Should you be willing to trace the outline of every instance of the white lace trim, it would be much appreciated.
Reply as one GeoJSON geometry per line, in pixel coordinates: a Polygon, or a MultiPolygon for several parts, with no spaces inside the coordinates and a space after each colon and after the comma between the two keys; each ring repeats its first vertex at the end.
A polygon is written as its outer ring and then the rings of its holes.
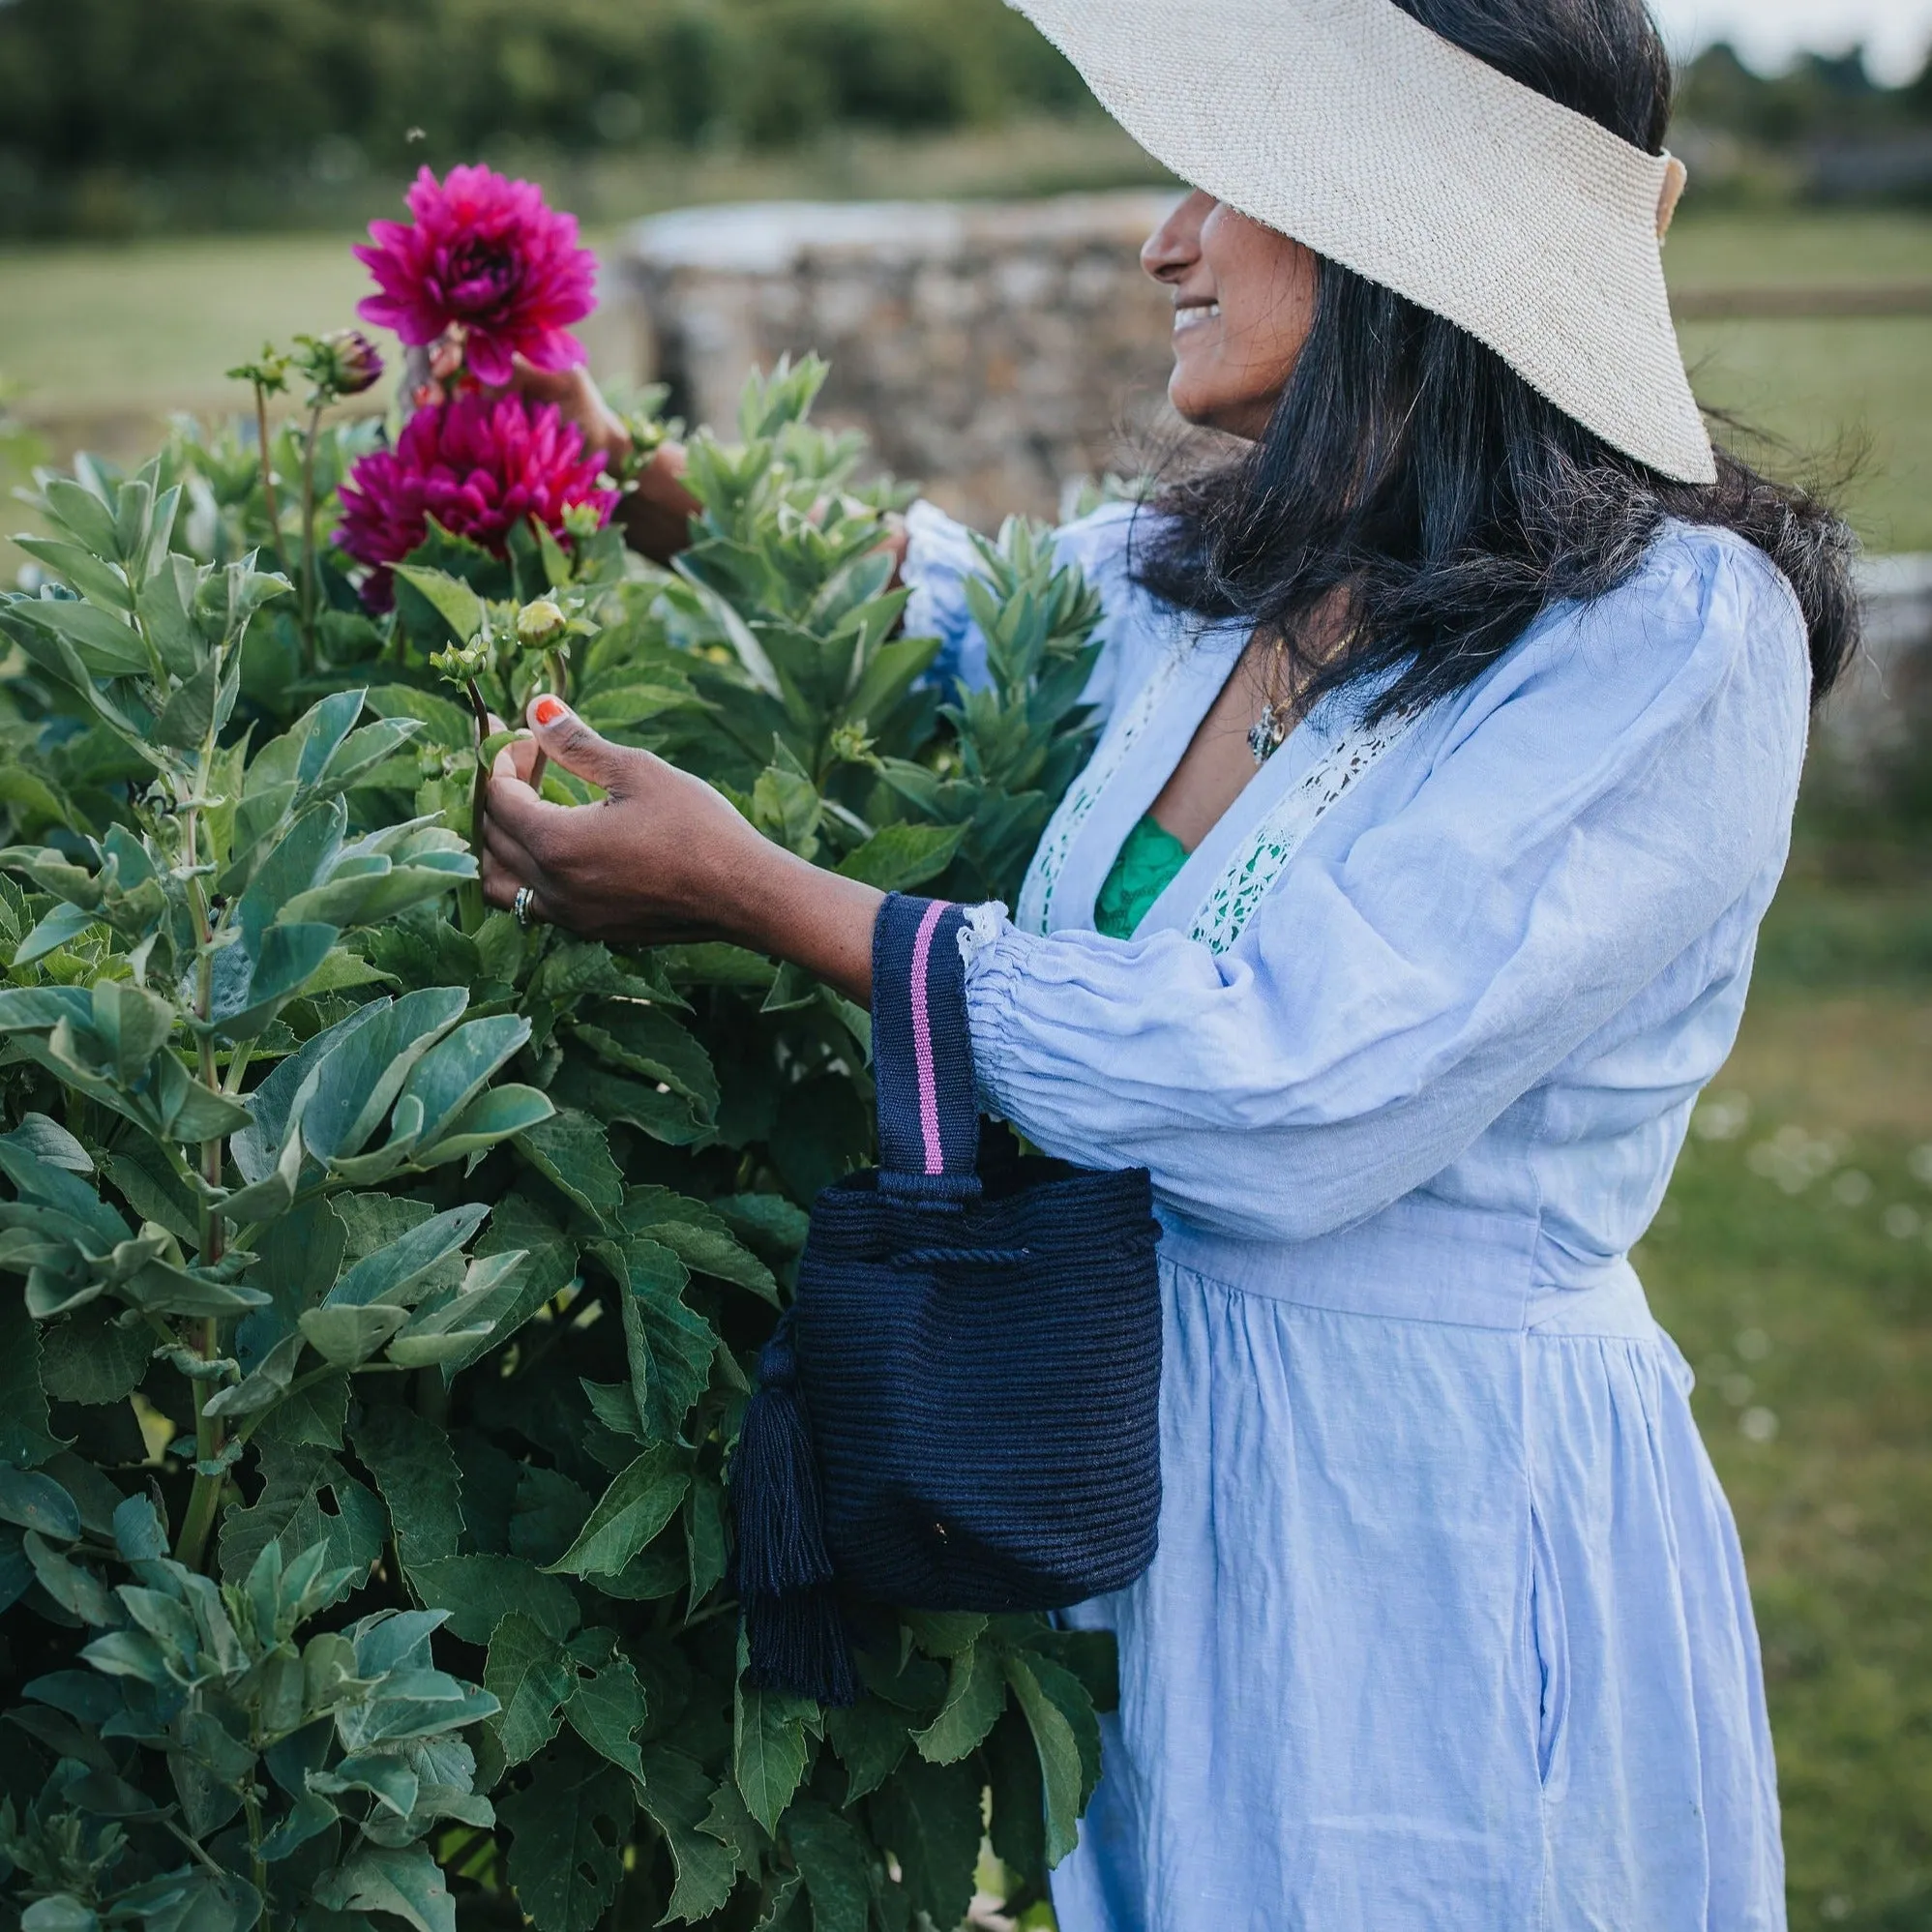
{"type": "Polygon", "coordinates": [[[962,961],[969,981],[981,955],[997,941],[1007,925],[1007,907],[1002,902],[993,901],[966,907],[964,923],[958,932],[957,940],[962,961]]]}
{"type": "Polygon", "coordinates": [[[1019,897],[1016,924],[1025,932],[1045,935],[1055,893],[1069,850],[1094,806],[1156,715],[1182,668],[1183,654],[1176,650],[1167,655],[1115,728],[1106,733],[1089,762],[1066,793],[1052,817],[1029,867],[1019,897]]]}
{"type": "Polygon", "coordinates": [[[1230,857],[1198,911],[1189,935],[1218,954],[1233,946],[1251,913],[1324,813],[1361,778],[1412,728],[1413,717],[1397,715],[1372,728],[1352,726],[1271,808],[1230,857]]]}

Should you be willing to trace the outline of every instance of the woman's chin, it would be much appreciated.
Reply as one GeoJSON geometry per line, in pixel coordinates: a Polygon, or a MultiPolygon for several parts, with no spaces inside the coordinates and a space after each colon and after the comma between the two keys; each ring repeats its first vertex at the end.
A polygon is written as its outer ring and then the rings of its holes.
{"type": "Polygon", "coordinates": [[[1225,433],[1250,441],[1256,440],[1265,427],[1272,405],[1244,396],[1233,396],[1193,376],[1178,364],[1168,384],[1168,400],[1176,416],[1193,428],[1225,433]]]}

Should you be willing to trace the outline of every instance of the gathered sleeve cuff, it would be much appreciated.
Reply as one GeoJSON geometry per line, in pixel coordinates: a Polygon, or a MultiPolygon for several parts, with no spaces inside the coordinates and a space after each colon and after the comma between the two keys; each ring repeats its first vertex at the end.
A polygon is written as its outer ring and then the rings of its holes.
{"type": "Polygon", "coordinates": [[[1803,748],[1806,702],[1803,642],[1789,591],[1756,556],[1712,544],[1621,636],[1591,635],[1575,621],[1525,645],[1435,743],[1405,799],[1341,849],[1308,847],[1260,903],[1239,944],[1221,955],[1174,929],[1124,941],[1074,930],[1036,937],[982,907],[965,943],[969,1023],[983,1103],[1047,1152],[1094,1168],[1147,1167],[1164,1207],[1216,1234],[1306,1240],[1364,1219],[1429,1179],[1686,952],[1713,950],[1693,986],[1748,967],[1748,930],[1730,964],[1715,957],[1712,935],[1728,911],[1768,889],[1782,860],[1803,748]]]}

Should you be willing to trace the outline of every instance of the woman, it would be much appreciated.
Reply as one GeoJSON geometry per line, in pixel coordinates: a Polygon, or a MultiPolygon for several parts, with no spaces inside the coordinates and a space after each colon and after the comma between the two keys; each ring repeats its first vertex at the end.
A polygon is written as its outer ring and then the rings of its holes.
{"type": "MultiPolygon", "coordinates": [[[[1119,1633],[1122,1697],[1081,1847],[1054,1881],[1066,1932],[1777,1927],[1784,1922],[1776,1797],[1756,1642],[1735,1531],[1687,1409],[1688,1370],[1652,1320],[1626,1257],[1661,1200],[1694,1098],[1733,1044],[1758,927],[1783,864],[1807,720],[1854,639],[1843,527],[1708,446],[1670,331],[1655,253],[1681,173],[1661,156],[1670,71],[1637,0],[1029,0],[1033,12],[1140,140],[1198,184],[1143,253],[1174,300],[1174,407],[1246,446],[1144,511],[1108,508],[1059,537],[1105,591],[1104,738],[1041,844],[1015,921],[977,912],[967,999],[984,1103],[1047,1150],[1093,1166],[1146,1165],[1160,1204],[1166,1321],[1160,1554],[1142,1583],[1075,1616],[1119,1633]]],[[[578,812],[537,801],[521,746],[498,764],[484,878],[490,897],[583,931],[639,941],[709,932],[796,962],[863,999],[877,894],[779,852],[699,782],[595,736],[549,698],[533,709],[534,743],[609,794],[578,812]]],[[[974,675],[963,533],[926,505],[907,520],[911,621],[974,675]]],[[[650,490],[675,511],[674,456],[650,490]]]]}

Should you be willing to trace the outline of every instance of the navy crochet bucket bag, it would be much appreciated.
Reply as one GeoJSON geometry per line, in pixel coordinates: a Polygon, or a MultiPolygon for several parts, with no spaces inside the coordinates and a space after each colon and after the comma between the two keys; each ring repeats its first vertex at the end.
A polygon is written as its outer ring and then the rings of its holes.
{"type": "Polygon", "coordinates": [[[1132,1583],[1153,1559],[1160,1499],[1158,1430],[1161,1322],[1149,1177],[1144,1170],[1101,1173],[1020,1154],[1003,1127],[981,1138],[965,1001],[961,907],[892,894],[875,924],[873,1019],[880,1164],[825,1189],[815,1204],[793,1302],[765,1350],[732,1466],[738,1580],[753,1682],[842,1704],[853,1698],[847,1614],[869,1603],[936,1610],[999,1612],[1056,1609],[1132,1583]]]}

